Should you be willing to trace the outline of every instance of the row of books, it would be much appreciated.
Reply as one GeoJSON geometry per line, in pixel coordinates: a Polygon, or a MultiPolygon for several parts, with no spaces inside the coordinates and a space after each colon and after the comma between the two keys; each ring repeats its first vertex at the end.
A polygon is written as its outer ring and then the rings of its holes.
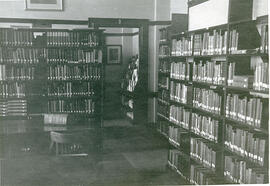
{"type": "Polygon", "coordinates": [[[164,102],[169,103],[170,98],[170,94],[168,90],[162,90],[158,91],[158,98],[164,102]]]}
{"type": "Polygon", "coordinates": [[[183,62],[171,62],[171,65],[170,78],[174,79],[183,80],[189,80],[190,78],[190,67],[189,63],[183,62]]]}
{"type": "Polygon", "coordinates": [[[95,80],[99,80],[101,77],[101,68],[98,66],[94,66],[87,64],[80,66],[70,66],[66,64],[62,64],[64,65],[59,65],[49,66],[48,79],[49,80],[91,80],[89,79],[95,80]]]}
{"type": "Polygon", "coordinates": [[[218,177],[213,171],[203,166],[204,165],[191,164],[190,167],[190,181],[192,184],[199,185],[211,185],[224,184],[224,179],[223,181],[222,177],[218,177]]]}
{"type": "Polygon", "coordinates": [[[0,100],[0,116],[4,117],[5,116],[27,116],[27,101],[25,100],[0,100]]]}
{"type": "Polygon", "coordinates": [[[0,63],[13,64],[34,64],[39,63],[40,59],[40,58],[44,58],[46,55],[46,51],[45,49],[37,48],[15,48],[17,49],[4,48],[0,47],[0,63]]]}
{"type": "Polygon", "coordinates": [[[17,82],[13,82],[15,83],[0,83],[0,98],[22,98],[26,96],[26,87],[25,83],[17,82]]]}
{"type": "Polygon", "coordinates": [[[190,168],[190,163],[189,161],[182,152],[176,149],[170,149],[169,152],[168,158],[168,162],[169,166],[174,168],[174,170],[178,171],[178,173],[182,175],[184,177],[188,179],[189,177],[189,173],[190,171],[189,166],[190,168]]]}
{"type": "Polygon", "coordinates": [[[91,47],[100,46],[102,41],[101,36],[98,32],[92,32],[94,31],[89,32],[73,31],[50,31],[46,33],[47,41],[47,46],[57,46],[75,47],[84,46],[91,47]]]}
{"type": "Polygon", "coordinates": [[[171,81],[170,88],[170,98],[171,100],[185,104],[191,104],[191,97],[189,96],[192,92],[192,86],[190,86],[183,84],[177,82],[171,81]]]}
{"type": "Polygon", "coordinates": [[[268,36],[269,38],[268,34],[269,30],[268,32],[268,24],[264,24],[262,25],[261,26],[261,41],[260,52],[263,53],[269,53],[268,50],[268,45],[269,41],[267,40],[269,40],[268,36]]]}
{"type": "Polygon", "coordinates": [[[212,90],[208,89],[203,89],[194,87],[193,100],[193,106],[197,108],[201,108],[202,109],[216,114],[220,114],[221,108],[221,104],[222,96],[212,90]]]}
{"type": "Polygon", "coordinates": [[[169,118],[172,123],[176,123],[175,124],[180,126],[188,130],[189,130],[189,125],[191,114],[190,110],[188,109],[183,108],[185,107],[174,106],[176,105],[171,105],[170,108],[170,116],[169,118]]]}
{"type": "Polygon", "coordinates": [[[58,62],[63,63],[102,63],[102,51],[99,49],[94,49],[90,51],[86,51],[78,49],[60,49],[51,48],[47,49],[48,54],[47,55],[47,62],[50,63],[58,62]]]}
{"type": "Polygon", "coordinates": [[[210,117],[204,116],[197,113],[192,113],[191,120],[191,131],[200,136],[216,143],[218,142],[218,137],[219,139],[218,133],[219,125],[219,121],[214,119],[210,117]]]}
{"type": "Polygon", "coordinates": [[[132,92],[134,91],[135,87],[137,84],[138,80],[138,76],[137,72],[138,71],[134,72],[131,79],[129,80],[128,81],[127,91],[132,92]]]}
{"type": "Polygon", "coordinates": [[[226,63],[221,61],[217,62],[218,61],[208,61],[204,62],[200,61],[199,63],[193,63],[193,76],[192,74],[193,81],[211,83],[209,84],[214,84],[221,85],[225,84],[226,70],[226,63]]]}
{"type": "Polygon", "coordinates": [[[165,45],[161,45],[159,48],[159,56],[162,57],[170,56],[170,47],[165,45]]]}
{"type": "Polygon", "coordinates": [[[170,62],[168,61],[160,60],[159,65],[159,71],[162,72],[166,73],[170,72],[170,62]]]}
{"type": "Polygon", "coordinates": [[[158,104],[157,113],[167,118],[168,120],[169,118],[169,106],[167,105],[162,104],[158,104]]]}
{"type": "Polygon", "coordinates": [[[266,183],[265,181],[267,178],[267,171],[263,171],[259,168],[253,167],[243,160],[239,159],[234,156],[225,156],[225,161],[224,176],[229,180],[234,183],[247,184],[261,184],[266,183]]]}
{"type": "Polygon", "coordinates": [[[81,95],[86,96],[91,96],[95,95],[95,91],[96,87],[94,82],[81,82],[77,83],[71,82],[63,82],[59,83],[50,83],[47,88],[48,97],[49,96],[67,96],[65,97],[77,96],[81,95]]]}
{"type": "Polygon", "coordinates": [[[197,160],[198,161],[206,167],[207,167],[215,171],[217,167],[216,162],[218,158],[218,155],[221,155],[219,150],[213,146],[205,140],[200,138],[192,138],[191,136],[190,141],[190,156],[197,160]]]}
{"type": "Polygon", "coordinates": [[[174,56],[190,56],[192,55],[193,45],[193,34],[192,36],[187,38],[183,37],[179,40],[175,39],[172,40],[172,50],[171,55],[174,56]]]}
{"type": "Polygon", "coordinates": [[[166,42],[168,38],[168,33],[167,29],[161,29],[160,32],[160,42],[166,42]]]}
{"type": "Polygon", "coordinates": [[[229,46],[228,50],[230,54],[238,54],[239,50],[238,52],[238,45],[239,33],[236,29],[232,29],[234,30],[231,30],[229,36],[230,36],[229,39],[229,46]]]}
{"type": "Polygon", "coordinates": [[[169,126],[168,122],[160,120],[158,120],[157,125],[157,130],[165,136],[168,136],[169,132],[169,126]]]}
{"type": "Polygon", "coordinates": [[[256,65],[254,75],[253,89],[255,90],[264,91],[269,91],[269,64],[267,63],[258,63],[260,64],[256,65]]]}
{"type": "Polygon", "coordinates": [[[10,28],[1,28],[0,31],[0,45],[5,46],[32,46],[33,42],[33,32],[30,30],[18,30],[10,28]]]}
{"type": "Polygon", "coordinates": [[[266,158],[265,153],[267,150],[266,142],[267,138],[263,138],[262,136],[254,134],[248,131],[238,128],[236,128],[231,125],[227,124],[225,130],[225,145],[230,151],[234,152],[243,157],[245,157],[258,164],[262,166],[264,165],[265,159],[266,158]]]}
{"type": "Polygon", "coordinates": [[[68,114],[44,114],[44,124],[46,125],[50,124],[57,125],[55,124],[60,125],[65,125],[67,124],[68,114]]]}
{"type": "Polygon", "coordinates": [[[35,67],[23,66],[11,66],[7,67],[6,65],[1,65],[0,63],[0,81],[3,80],[33,80],[35,75],[35,67]]]}
{"type": "Polygon", "coordinates": [[[246,124],[260,128],[266,128],[266,124],[268,123],[268,106],[267,102],[262,102],[262,100],[258,98],[253,98],[241,97],[237,94],[229,94],[227,95],[226,104],[226,117],[239,121],[246,123],[246,124]]]}
{"type": "Polygon", "coordinates": [[[78,99],[74,100],[52,100],[48,101],[48,112],[51,113],[78,113],[93,114],[95,111],[95,102],[91,99],[78,99]]]}
{"type": "Polygon", "coordinates": [[[213,32],[212,33],[208,32],[206,32],[202,34],[195,34],[194,37],[194,55],[217,55],[226,54],[227,36],[228,35],[227,31],[217,30],[213,30],[213,32]]]}
{"type": "Polygon", "coordinates": [[[169,77],[166,77],[162,76],[158,78],[158,82],[159,86],[165,89],[169,90],[169,77]]]}
{"type": "Polygon", "coordinates": [[[185,130],[182,129],[178,127],[173,126],[169,126],[169,141],[182,149],[188,149],[189,145],[189,133],[185,130]]]}

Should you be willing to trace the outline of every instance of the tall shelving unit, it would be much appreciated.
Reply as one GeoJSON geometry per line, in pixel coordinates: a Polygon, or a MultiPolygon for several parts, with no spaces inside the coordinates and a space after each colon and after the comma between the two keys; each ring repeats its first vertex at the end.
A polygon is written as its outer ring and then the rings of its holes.
{"type": "Polygon", "coordinates": [[[91,29],[82,29],[78,30],[51,30],[46,32],[48,57],[47,60],[48,67],[47,74],[47,78],[48,113],[65,114],[75,115],[83,116],[83,118],[93,118],[102,116],[102,99],[104,72],[102,53],[103,53],[104,40],[102,36],[103,30],[91,29]],[[62,41],[54,40],[54,37],[59,35],[62,36],[62,41]]]}
{"type": "Polygon", "coordinates": [[[130,60],[130,64],[129,64],[123,79],[122,78],[121,87],[121,93],[120,91],[121,99],[121,110],[123,114],[123,116],[129,120],[129,121],[134,122],[134,106],[135,96],[134,91],[136,86],[138,82],[139,67],[140,67],[139,57],[137,56],[133,56],[130,60]]]}
{"type": "Polygon", "coordinates": [[[29,113],[33,111],[41,111],[32,108],[31,104],[42,97],[44,87],[39,83],[45,80],[44,73],[44,66],[46,69],[46,62],[45,58],[46,54],[46,50],[45,46],[39,45],[42,41],[40,36],[34,34],[35,30],[31,29],[22,29],[0,28],[0,51],[1,73],[1,79],[0,81],[1,85],[0,89],[1,99],[1,119],[26,119],[29,117],[29,113]]]}
{"type": "MultiPolygon", "coordinates": [[[[26,29],[0,28],[0,61],[1,65],[0,78],[0,86],[1,127],[4,132],[2,137],[8,140],[9,128],[12,123],[14,130],[17,128],[18,135],[39,132],[47,136],[46,130],[44,125],[46,118],[51,118],[56,121],[58,117],[67,116],[67,125],[83,125],[89,128],[95,129],[95,144],[99,151],[102,147],[101,128],[103,125],[104,72],[104,60],[103,56],[105,44],[103,29],[34,29],[26,29]],[[17,86],[10,86],[18,82],[17,86]],[[4,131],[7,130],[7,135],[4,131]]],[[[12,129],[12,133],[17,133],[12,129]]]]}
{"type": "MultiPolygon", "coordinates": [[[[268,183],[269,172],[268,161],[269,154],[268,149],[269,138],[268,127],[269,82],[268,77],[268,37],[268,15],[252,21],[252,1],[238,1],[230,0],[229,5],[229,12],[228,23],[208,28],[184,32],[172,36],[171,53],[163,57],[169,65],[169,84],[170,96],[169,105],[165,109],[162,104],[169,101],[163,97],[157,106],[164,109],[158,109],[158,122],[157,126],[168,139],[170,144],[168,162],[169,166],[192,184],[260,183],[268,183]],[[244,8],[243,13],[239,12],[239,7],[244,8]]],[[[199,2],[189,2],[189,6],[196,6],[199,2]]],[[[160,69],[163,65],[163,60],[160,60],[160,69]]],[[[159,90],[160,95],[163,92],[159,90]]]]}

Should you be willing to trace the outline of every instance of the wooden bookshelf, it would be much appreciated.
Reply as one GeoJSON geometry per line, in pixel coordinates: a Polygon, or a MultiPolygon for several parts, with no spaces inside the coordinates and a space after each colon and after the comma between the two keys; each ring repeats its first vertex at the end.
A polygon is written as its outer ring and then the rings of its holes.
{"type": "MultiPolygon", "coordinates": [[[[219,153],[217,153],[215,162],[218,169],[214,172],[210,170],[204,173],[204,182],[199,182],[192,177],[195,173],[191,171],[209,170],[201,161],[196,161],[190,155],[190,149],[184,150],[173,144],[170,148],[177,150],[189,157],[189,175],[188,180],[193,184],[205,185],[203,184],[252,183],[256,183],[256,180],[252,179],[248,180],[246,178],[234,176],[232,170],[229,166],[229,161],[235,161],[234,166],[247,166],[255,174],[261,176],[257,183],[268,183],[268,155],[269,131],[268,124],[269,85],[268,74],[268,42],[266,36],[268,32],[268,26],[264,26],[267,22],[268,16],[255,20],[251,20],[252,8],[252,1],[243,1],[229,0],[229,8],[228,23],[198,30],[186,31],[171,35],[171,54],[165,57],[160,58],[160,62],[166,61],[172,65],[181,63],[179,70],[176,70],[183,78],[176,78],[174,66],[168,67],[170,69],[169,86],[169,94],[171,94],[171,82],[175,82],[184,85],[192,87],[192,93],[185,92],[180,94],[186,96],[186,100],[192,99],[193,103],[186,104],[176,100],[169,99],[170,106],[167,111],[161,110],[165,113],[168,113],[168,116],[158,112],[158,120],[157,124],[158,128],[162,127],[169,137],[171,133],[165,127],[172,125],[179,128],[184,128],[177,122],[182,122],[187,116],[183,117],[183,109],[188,109],[190,113],[187,121],[190,138],[194,138],[202,141],[206,141],[206,146],[210,147],[214,146],[219,147],[219,153]],[[218,135],[216,141],[214,141],[204,137],[205,131],[200,132],[191,128],[193,120],[192,115],[194,114],[206,119],[216,120],[218,125],[217,132],[218,135]],[[199,107],[194,105],[194,89],[196,88],[217,93],[220,97],[219,113],[214,113],[209,110],[212,106],[213,97],[207,94],[207,99],[202,102],[199,107]],[[231,126],[235,136],[236,144],[229,144],[235,149],[243,151],[244,145],[253,150],[248,157],[243,156],[226,146],[231,137],[230,130],[225,127],[231,126]],[[227,102],[229,95],[238,95],[238,97],[233,97],[235,104],[235,110],[230,110],[227,102]],[[194,64],[201,66],[199,72],[203,72],[199,78],[193,76],[195,71],[194,64]],[[249,135],[249,143],[239,137],[240,133],[243,135],[249,135]],[[188,72],[183,69],[183,64],[189,65],[188,72]],[[227,117],[229,112],[232,117],[236,113],[238,119],[227,117]],[[254,76],[252,83],[248,84],[249,76],[254,76]],[[243,6],[246,11],[243,13],[239,12],[239,8],[243,6]],[[261,59],[261,62],[254,63],[254,57],[261,59]],[[249,111],[251,115],[247,115],[248,107],[244,104],[249,104],[249,111]],[[172,106],[178,109],[177,111],[171,111],[172,106]],[[176,122],[174,117],[178,117],[181,121],[176,122]],[[214,82],[222,76],[218,84],[214,82]],[[214,68],[210,63],[217,64],[214,68]],[[222,63],[222,70],[219,65],[222,63]],[[207,62],[211,66],[206,66],[207,62]],[[220,179],[211,179],[215,177],[220,179]],[[194,78],[200,79],[195,81],[194,78]]],[[[189,7],[195,6],[206,1],[194,1],[189,1],[189,7]]],[[[163,102],[158,100],[158,107],[163,107],[163,102]]],[[[164,87],[160,87],[158,91],[164,91],[164,87]]],[[[173,168],[174,171],[179,172],[179,169],[173,168]]],[[[165,74],[160,73],[159,77],[165,74]]]]}
{"type": "MultiPolygon", "coordinates": [[[[101,122],[103,102],[103,90],[104,68],[102,55],[104,46],[103,30],[93,29],[76,29],[72,30],[62,29],[22,29],[0,28],[0,44],[1,80],[1,86],[16,84],[23,85],[25,90],[18,93],[19,94],[10,93],[11,89],[5,90],[1,88],[1,100],[7,101],[26,100],[24,105],[28,108],[24,112],[26,118],[31,118],[31,114],[58,113],[66,113],[75,117],[95,117],[101,122]],[[53,110],[46,105],[53,101],[58,102],[61,100],[62,105],[58,104],[59,108],[53,110]],[[81,106],[77,109],[70,104],[77,101],[82,103],[95,105],[95,108],[89,105],[81,106]],[[79,93],[75,86],[82,86],[79,93]],[[25,76],[20,70],[25,70],[25,76]],[[73,108],[67,109],[68,104],[73,108]]],[[[8,115],[0,119],[13,118],[8,115]]],[[[17,87],[14,91],[18,91],[17,87]]]]}

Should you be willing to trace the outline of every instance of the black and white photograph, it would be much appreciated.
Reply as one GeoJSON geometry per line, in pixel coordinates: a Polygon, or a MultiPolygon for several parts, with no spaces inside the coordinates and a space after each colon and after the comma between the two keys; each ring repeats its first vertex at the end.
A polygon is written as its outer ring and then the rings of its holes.
{"type": "Polygon", "coordinates": [[[0,0],[0,186],[175,186],[198,185],[269,185],[269,23],[269,0],[0,0]]]}

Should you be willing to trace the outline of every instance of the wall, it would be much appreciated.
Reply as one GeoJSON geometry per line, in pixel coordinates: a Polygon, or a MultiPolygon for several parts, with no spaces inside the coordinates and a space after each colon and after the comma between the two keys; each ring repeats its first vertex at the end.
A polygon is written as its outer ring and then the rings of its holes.
{"type": "Polygon", "coordinates": [[[257,19],[256,18],[261,16],[268,15],[268,0],[253,0],[253,19],[257,19]]]}
{"type": "Polygon", "coordinates": [[[36,11],[24,10],[24,0],[11,0],[7,1],[0,1],[0,17],[15,18],[26,18],[49,19],[64,19],[81,20],[85,20],[89,17],[98,17],[119,18],[136,18],[153,19],[154,6],[154,1],[152,0],[98,0],[63,0],[64,6],[64,11],[36,11]]]}
{"type": "Polygon", "coordinates": [[[198,29],[205,28],[217,25],[224,24],[228,22],[228,14],[229,0],[210,0],[201,4],[194,6],[189,9],[189,26],[188,30],[190,31],[198,29]]]}
{"type": "Polygon", "coordinates": [[[170,17],[173,14],[187,14],[188,12],[188,5],[187,0],[171,0],[170,9],[170,17]]]}

